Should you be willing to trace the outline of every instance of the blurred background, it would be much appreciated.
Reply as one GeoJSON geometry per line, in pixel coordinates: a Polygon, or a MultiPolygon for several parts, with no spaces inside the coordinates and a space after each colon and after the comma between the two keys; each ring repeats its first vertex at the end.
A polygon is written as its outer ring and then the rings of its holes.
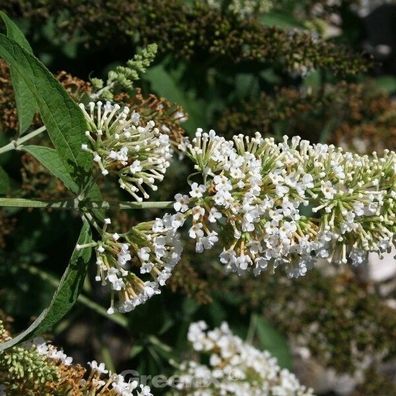
{"type": "MultiPolygon", "coordinates": [[[[106,77],[108,71],[132,58],[138,49],[152,43],[158,43],[158,53],[154,62],[130,94],[138,108],[160,114],[164,122],[173,125],[175,117],[186,119],[176,133],[192,135],[197,127],[212,129],[227,137],[240,133],[250,134],[259,131],[266,136],[299,135],[314,142],[331,143],[361,154],[396,149],[396,2],[376,0],[265,0],[261,1],[101,0],[93,2],[86,0],[0,0],[0,6],[24,31],[35,53],[75,97],[89,89],[91,77],[106,77]]],[[[360,267],[319,265],[302,278],[290,279],[281,271],[256,277],[226,274],[215,253],[198,256],[187,240],[185,254],[164,292],[129,314],[109,317],[106,313],[108,295],[89,276],[78,304],[56,327],[51,335],[77,362],[95,359],[118,371],[133,369],[150,375],[173,373],[172,362],[188,354],[186,332],[191,321],[204,319],[213,327],[226,320],[235,333],[277,357],[281,365],[294,371],[302,382],[322,395],[396,395],[396,262],[393,253],[381,261],[375,255],[360,267]]],[[[0,313],[16,333],[24,328],[48,303],[72,251],[80,223],[78,217],[65,212],[14,209],[0,211],[0,313]]],[[[0,185],[0,193],[39,198],[64,197],[67,193],[64,187],[27,154],[8,153],[0,157],[0,164],[11,177],[8,185],[0,185]]],[[[17,129],[15,106],[7,66],[3,63],[0,68],[0,146],[15,136],[17,129]]],[[[192,170],[181,160],[173,164],[155,199],[168,200],[186,187],[185,179],[192,170]]],[[[159,215],[160,210],[147,213],[117,213],[118,224],[122,227],[159,215]]]]}

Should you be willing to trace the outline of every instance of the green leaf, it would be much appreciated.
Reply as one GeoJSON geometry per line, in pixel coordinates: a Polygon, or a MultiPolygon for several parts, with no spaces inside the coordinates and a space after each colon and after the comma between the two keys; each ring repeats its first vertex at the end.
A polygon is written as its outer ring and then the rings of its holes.
{"type": "Polygon", "coordinates": [[[286,338],[281,334],[267,321],[263,318],[256,316],[256,333],[261,345],[262,349],[264,349],[271,353],[275,357],[276,357],[280,366],[284,368],[291,369],[292,367],[292,355],[286,338]]]}
{"type": "Polygon", "coordinates": [[[256,76],[252,74],[242,73],[238,73],[235,77],[235,89],[233,95],[236,100],[242,100],[251,97],[259,96],[260,91],[259,82],[256,76]]]}
{"type": "Polygon", "coordinates": [[[206,118],[206,103],[202,100],[200,100],[194,96],[193,92],[186,91],[182,86],[182,76],[177,76],[173,74],[180,74],[181,70],[174,70],[173,73],[167,71],[163,65],[158,65],[149,69],[144,76],[144,79],[150,82],[152,89],[158,94],[168,99],[181,106],[188,114],[188,120],[182,125],[191,132],[197,128],[202,126],[202,120],[206,118]]]}
{"type": "Polygon", "coordinates": [[[22,150],[27,152],[35,158],[46,168],[55,176],[60,179],[69,190],[77,194],[79,189],[78,185],[74,181],[67,171],[57,152],[54,149],[42,146],[30,145],[22,146],[22,150]]]}
{"type": "Polygon", "coordinates": [[[273,27],[285,29],[296,28],[305,29],[305,26],[291,15],[280,12],[273,11],[275,12],[270,12],[261,16],[260,20],[263,25],[273,27]]]}
{"type": "Polygon", "coordinates": [[[6,194],[8,191],[10,187],[10,182],[9,178],[7,174],[1,166],[0,169],[0,194],[6,194]]]}
{"type": "Polygon", "coordinates": [[[129,358],[134,358],[140,354],[143,350],[145,348],[141,345],[134,345],[131,349],[129,354],[129,358]]]}
{"type": "MultiPolygon", "coordinates": [[[[21,134],[28,129],[32,122],[34,115],[38,112],[38,108],[26,84],[23,79],[18,78],[18,74],[13,66],[11,64],[10,69],[11,79],[14,87],[16,104],[18,114],[19,128],[21,134]]],[[[28,42],[18,27],[4,12],[0,12],[0,16],[5,24],[8,38],[12,39],[28,52],[33,55],[33,52],[28,42]]]]}
{"type": "Polygon", "coordinates": [[[331,137],[333,132],[339,124],[339,120],[335,118],[336,119],[331,119],[324,124],[322,130],[320,131],[319,138],[319,142],[322,143],[328,143],[331,137]]]}
{"type": "MultiPolygon", "coordinates": [[[[89,308],[93,311],[111,321],[125,328],[129,327],[128,326],[128,322],[125,316],[121,314],[108,314],[106,309],[86,296],[82,293],[80,293],[77,301],[82,304],[89,308]]],[[[59,278],[48,272],[29,263],[30,264],[21,264],[21,268],[39,277],[50,285],[56,289],[59,284],[59,278]]]]}
{"type": "MultiPolygon", "coordinates": [[[[75,303],[81,291],[86,274],[88,265],[91,255],[91,249],[87,249],[77,250],[75,249],[68,265],[61,279],[58,287],[54,295],[50,304],[29,327],[17,336],[6,342],[0,344],[0,353],[5,350],[27,339],[45,332],[49,330],[66,315],[75,303]]],[[[85,220],[77,244],[85,244],[91,242],[92,238],[89,224],[85,220]]]]}
{"type": "Polygon", "coordinates": [[[6,26],[7,32],[7,37],[15,41],[16,42],[23,48],[30,53],[33,54],[32,48],[22,32],[19,28],[4,12],[0,11],[0,16],[6,26]]]}
{"type": "MultiPolygon", "coordinates": [[[[32,145],[22,146],[22,150],[27,152],[35,158],[56,177],[60,179],[69,190],[75,194],[79,194],[80,190],[78,186],[73,179],[68,173],[56,150],[43,146],[32,145]]],[[[94,201],[102,201],[103,199],[99,187],[90,179],[87,183],[87,188],[84,195],[88,199],[94,201]]],[[[105,216],[105,211],[96,209],[92,211],[97,219],[103,220],[105,216]]]]}
{"type": "Polygon", "coordinates": [[[30,54],[14,41],[0,33],[0,56],[13,67],[19,79],[24,81],[37,105],[42,119],[47,129],[52,142],[68,172],[79,186],[83,186],[87,181],[87,173],[91,166],[91,159],[88,153],[81,150],[81,144],[86,142],[85,131],[87,127],[83,113],[76,103],[70,98],[65,90],[40,61],[30,54]]]}
{"type": "Polygon", "coordinates": [[[392,76],[388,75],[384,75],[384,76],[379,77],[374,80],[377,87],[382,90],[389,94],[395,93],[396,89],[396,78],[392,76]]]}

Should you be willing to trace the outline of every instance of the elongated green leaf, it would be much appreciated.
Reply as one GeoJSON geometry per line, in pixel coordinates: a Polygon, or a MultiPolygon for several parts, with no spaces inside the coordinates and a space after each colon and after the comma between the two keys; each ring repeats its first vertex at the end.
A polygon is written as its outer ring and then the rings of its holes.
{"type": "Polygon", "coordinates": [[[15,99],[18,117],[19,132],[21,135],[31,126],[34,116],[38,111],[36,103],[32,97],[28,88],[25,82],[21,79],[19,77],[17,72],[15,72],[14,68],[10,68],[11,79],[13,86],[15,94],[15,99]]]}
{"type": "Polygon", "coordinates": [[[67,171],[57,152],[54,149],[42,146],[30,145],[22,146],[22,150],[27,152],[35,158],[46,168],[55,176],[61,180],[70,191],[77,194],[79,189],[78,185],[74,181],[67,171]]]}
{"type": "Polygon", "coordinates": [[[39,108],[40,115],[48,131],[50,137],[58,153],[68,172],[80,187],[86,182],[87,172],[92,164],[89,154],[81,150],[81,144],[86,142],[85,131],[87,126],[84,116],[75,102],[70,98],[65,90],[40,61],[30,54],[14,41],[0,34],[0,56],[13,67],[19,78],[24,81],[39,108]]]}
{"type": "MultiPolygon", "coordinates": [[[[10,66],[11,79],[14,87],[16,104],[18,114],[19,128],[21,135],[31,124],[34,116],[38,111],[37,105],[23,79],[20,79],[15,71],[13,66],[10,66]]],[[[5,24],[8,38],[12,39],[28,52],[33,55],[33,52],[28,42],[18,27],[4,12],[0,12],[0,16],[5,24]]]]}
{"type": "MultiPolygon", "coordinates": [[[[149,81],[153,90],[160,95],[163,96],[181,106],[188,114],[188,121],[182,125],[188,130],[192,132],[197,128],[203,126],[202,120],[206,119],[207,104],[203,100],[199,99],[191,92],[184,90],[181,84],[182,78],[180,75],[176,76],[169,73],[161,64],[151,68],[144,75],[145,80],[149,81]]],[[[180,70],[174,73],[176,74],[180,74],[180,70]]]]}
{"type": "Polygon", "coordinates": [[[291,15],[280,12],[270,12],[261,16],[259,19],[263,25],[267,26],[280,28],[285,29],[295,28],[306,29],[303,23],[300,22],[291,15]]]}
{"type": "MultiPolygon", "coordinates": [[[[124,315],[115,313],[116,314],[108,314],[106,308],[94,301],[89,298],[82,293],[80,293],[77,300],[80,304],[84,305],[89,308],[93,311],[111,321],[121,326],[121,327],[128,328],[128,320],[124,315]]],[[[59,284],[60,279],[48,272],[33,265],[29,264],[21,264],[21,268],[40,278],[44,281],[55,288],[57,288],[59,284]]]]}
{"type": "MultiPolygon", "coordinates": [[[[54,295],[50,304],[29,327],[17,336],[6,342],[0,344],[0,352],[1,352],[27,339],[45,332],[49,330],[58,322],[63,318],[76,302],[80,292],[87,272],[87,268],[91,255],[91,249],[74,250],[69,263],[61,279],[58,287],[54,295]]],[[[84,222],[78,241],[79,245],[89,243],[92,239],[90,228],[88,223],[84,222]]]]}
{"type": "MultiPolygon", "coordinates": [[[[54,149],[42,146],[28,145],[21,148],[30,154],[35,158],[56,177],[59,178],[70,191],[76,194],[80,193],[80,190],[78,186],[67,172],[65,167],[58,154],[54,149]]],[[[90,180],[88,182],[88,187],[85,192],[85,197],[92,201],[102,201],[102,196],[99,187],[90,180]]],[[[105,211],[96,209],[92,211],[97,219],[103,220],[105,216],[105,211]]]]}
{"type": "Polygon", "coordinates": [[[292,367],[292,357],[290,349],[287,342],[286,338],[281,334],[263,318],[259,317],[256,317],[256,327],[257,335],[263,349],[265,349],[270,352],[273,356],[277,358],[279,365],[284,368],[291,369],[292,367]]]}
{"type": "Polygon", "coordinates": [[[22,32],[19,28],[4,12],[0,11],[0,16],[2,19],[6,27],[7,31],[7,37],[8,37],[16,42],[23,48],[30,53],[33,54],[32,48],[22,32]]]}
{"type": "Polygon", "coordinates": [[[0,194],[6,194],[8,191],[10,187],[10,183],[9,178],[7,174],[1,166],[0,167],[0,194]]]}
{"type": "Polygon", "coordinates": [[[379,77],[374,80],[375,84],[379,89],[384,91],[389,94],[393,94],[396,90],[396,78],[393,76],[388,75],[384,75],[379,77]]]}

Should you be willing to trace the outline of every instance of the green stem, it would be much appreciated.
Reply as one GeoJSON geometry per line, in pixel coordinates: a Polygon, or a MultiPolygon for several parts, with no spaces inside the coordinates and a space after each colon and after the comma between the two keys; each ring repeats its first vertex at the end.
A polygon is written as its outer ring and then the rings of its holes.
{"type": "Polygon", "coordinates": [[[46,126],[43,126],[33,131],[22,137],[12,141],[8,144],[0,148],[0,154],[13,150],[18,150],[20,146],[21,146],[27,141],[40,134],[46,130],[46,126]]]}
{"type": "Polygon", "coordinates": [[[101,347],[101,357],[102,357],[101,361],[103,361],[107,369],[111,371],[111,372],[115,372],[116,371],[112,357],[109,349],[105,343],[103,343],[101,347]]]}
{"type": "Polygon", "coordinates": [[[113,81],[111,82],[106,84],[103,88],[99,89],[96,93],[91,94],[91,98],[92,100],[96,100],[100,99],[101,96],[103,92],[107,91],[106,90],[110,91],[114,86],[115,82],[113,81]]]}
{"type": "Polygon", "coordinates": [[[163,201],[155,202],[151,201],[143,202],[130,202],[126,201],[120,202],[97,201],[81,202],[77,199],[67,200],[39,200],[20,198],[0,198],[0,207],[14,207],[43,208],[66,209],[74,210],[72,209],[108,209],[112,208],[123,209],[151,209],[155,208],[160,209],[168,209],[173,207],[173,201],[163,201]]]}

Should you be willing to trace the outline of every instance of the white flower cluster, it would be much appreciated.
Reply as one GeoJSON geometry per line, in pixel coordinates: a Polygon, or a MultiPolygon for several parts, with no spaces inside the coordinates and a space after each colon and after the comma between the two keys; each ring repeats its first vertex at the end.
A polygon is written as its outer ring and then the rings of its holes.
{"type": "Polygon", "coordinates": [[[162,218],[158,218],[154,221],[140,223],[125,234],[112,233],[106,232],[106,226],[110,223],[110,219],[105,219],[105,227],[102,233],[102,240],[86,245],[78,245],[78,249],[94,246],[96,251],[97,274],[95,279],[104,285],[110,285],[112,292],[111,305],[107,313],[122,312],[129,312],[139,305],[144,303],[153,296],[161,293],[160,287],[164,285],[171,275],[173,269],[180,259],[182,251],[182,245],[176,230],[183,225],[184,219],[181,214],[171,215],[167,214],[162,218]],[[116,293],[118,297],[116,305],[114,299],[116,293]]]}
{"type": "Polygon", "coordinates": [[[172,155],[171,143],[168,135],[160,133],[159,129],[155,127],[154,121],[150,121],[145,125],[141,125],[140,115],[133,111],[130,115],[130,110],[127,106],[122,108],[117,104],[99,102],[89,102],[87,109],[83,104],[79,104],[86,118],[89,130],[85,132],[89,143],[82,145],[82,149],[92,154],[94,163],[97,163],[103,175],[113,174],[117,175],[120,187],[128,192],[139,202],[149,197],[145,186],[157,191],[156,183],[163,180],[166,170],[169,166],[172,155]]]}
{"type": "Polygon", "coordinates": [[[280,368],[276,360],[268,351],[260,351],[233,334],[225,322],[219,328],[209,331],[205,322],[201,321],[190,325],[188,339],[192,344],[195,351],[205,356],[209,363],[205,365],[195,361],[183,362],[180,367],[180,373],[176,387],[179,390],[184,390],[186,395],[197,396],[227,395],[250,396],[313,396],[312,390],[308,389],[300,384],[294,374],[285,369],[280,368]]]}
{"type": "Polygon", "coordinates": [[[73,358],[66,355],[63,351],[58,349],[54,346],[47,343],[42,337],[38,337],[32,340],[32,344],[27,343],[26,346],[29,347],[32,345],[35,347],[39,355],[45,356],[56,361],[61,363],[64,365],[68,366],[72,364],[73,358]]]}
{"type": "Polygon", "coordinates": [[[130,381],[126,381],[123,375],[112,373],[108,370],[106,368],[104,363],[99,363],[95,360],[87,363],[91,369],[91,373],[88,380],[94,385],[98,395],[107,389],[111,390],[115,395],[126,396],[153,396],[150,387],[146,385],[139,384],[137,380],[130,381]]]}
{"type": "Polygon", "coordinates": [[[373,11],[377,8],[385,4],[394,4],[394,0],[360,0],[360,1],[352,3],[351,5],[351,9],[357,13],[360,17],[364,18],[366,17],[373,11]]]}
{"type": "MultiPolygon", "coordinates": [[[[234,14],[239,16],[243,18],[248,18],[255,17],[258,15],[264,14],[270,11],[273,7],[273,0],[232,0],[227,2],[227,9],[234,14]]],[[[225,2],[221,0],[207,0],[208,5],[214,8],[221,9],[225,2]]]]}
{"type": "Polygon", "coordinates": [[[112,390],[116,392],[117,395],[124,396],[153,396],[153,395],[149,386],[140,384],[140,386],[136,380],[126,382],[122,375],[117,375],[112,383],[112,390]]]}
{"type": "MultiPolygon", "coordinates": [[[[106,390],[111,390],[113,395],[126,396],[153,396],[151,392],[150,387],[140,384],[136,380],[127,382],[123,376],[118,374],[113,373],[107,370],[104,363],[99,363],[95,360],[91,362],[88,362],[91,372],[87,379],[82,379],[79,385],[83,388],[89,388],[92,395],[100,394],[106,390]]],[[[62,364],[66,366],[70,366],[73,359],[64,354],[63,351],[59,350],[54,346],[47,343],[43,338],[34,338],[31,344],[27,344],[28,347],[34,346],[40,355],[45,356],[54,361],[58,364],[62,364]]]]}
{"type": "Polygon", "coordinates": [[[286,265],[291,275],[303,275],[319,257],[330,262],[347,263],[349,258],[353,264],[360,264],[370,252],[383,253],[395,246],[396,221],[396,153],[387,151],[381,159],[374,152],[371,157],[348,153],[331,145],[313,144],[294,136],[289,143],[287,136],[282,143],[277,144],[270,138],[265,139],[258,133],[253,137],[239,135],[230,141],[216,135],[214,131],[207,133],[198,130],[192,142],[184,142],[186,154],[194,161],[196,170],[202,174],[203,184],[193,183],[189,195],[176,195],[175,209],[193,220],[189,235],[196,240],[196,252],[211,248],[219,239],[225,247],[219,258],[231,270],[239,273],[252,268],[256,274],[270,266],[286,265]]]}

